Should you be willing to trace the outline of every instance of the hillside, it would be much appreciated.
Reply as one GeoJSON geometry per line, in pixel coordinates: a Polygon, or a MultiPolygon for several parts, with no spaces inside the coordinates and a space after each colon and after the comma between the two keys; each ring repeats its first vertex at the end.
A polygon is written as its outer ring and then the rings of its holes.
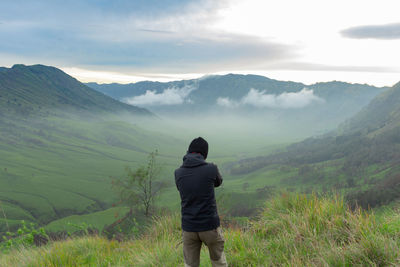
{"type": "Polygon", "coordinates": [[[398,83],[372,100],[365,108],[352,118],[341,125],[337,130],[322,136],[310,138],[288,146],[286,150],[263,157],[244,159],[232,165],[231,172],[236,175],[249,175],[254,172],[268,171],[272,168],[280,168],[285,171],[280,173],[282,180],[277,184],[284,185],[300,186],[305,188],[323,191],[333,187],[344,192],[352,203],[357,203],[365,207],[376,207],[400,199],[400,170],[399,166],[400,160],[400,115],[398,103],[400,103],[400,87],[398,83]]]}
{"type": "MultiPolygon", "coordinates": [[[[112,190],[110,176],[123,175],[125,166],[137,166],[145,162],[148,153],[158,148],[161,161],[165,164],[167,172],[177,165],[176,156],[182,144],[179,139],[143,128],[141,121],[147,120],[149,124],[159,120],[147,110],[122,103],[89,88],[56,68],[39,65],[31,66],[16,65],[12,68],[2,68],[0,72],[0,203],[7,217],[7,223],[15,230],[22,220],[42,225],[72,215],[80,215],[108,209],[115,201],[116,196],[112,190]]],[[[6,230],[6,219],[1,215],[0,222],[0,233],[6,230]]]]}
{"type": "MultiPolygon", "coordinates": [[[[400,233],[399,214],[390,211],[378,216],[358,210],[350,210],[340,197],[321,197],[290,194],[285,194],[267,201],[258,219],[241,228],[227,225],[223,228],[225,240],[225,251],[229,266],[394,266],[400,262],[400,233]]],[[[0,266],[47,266],[51,267],[76,265],[83,266],[183,266],[180,220],[180,215],[174,214],[155,218],[153,225],[137,239],[120,242],[97,236],[76,238],[51,243],[43,247],[13,249],[0,256],[0,266]]],[[[210,266],[207,247],[203,246],[201,254],[201,266],[210,266]]]]}
{"type": "Polygon", "coordinates": [[[400,126],[400,83],[398,83],[391,88],[373,99],[370,104],[352,118],[342,125],[342,130],[346,133],[363,132],[363,134],[367,134],[373,136],[382,134],[387,131],[391,131],[400,126]]]}
{"type": "Polygon", "coordinates": [[[57,68],[40,65],[27,66],[23,65],[15,65],[11,68],[3,68],[0,72],[0,112],[8,115],[15,114],[19,114],[25,116],[40,113],[61,111],[80,112],[84,111],[97,112],[122,112],[140,115],[151,115],[147,110],[122,103],[104,95],[86,86],[57,68]]]}

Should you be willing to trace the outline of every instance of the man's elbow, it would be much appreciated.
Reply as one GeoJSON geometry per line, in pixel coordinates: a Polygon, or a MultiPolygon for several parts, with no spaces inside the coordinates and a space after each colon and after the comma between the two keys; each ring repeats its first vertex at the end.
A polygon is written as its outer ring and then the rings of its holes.
{"type": "Polygon", "coordinates": [[[221,177],[217,178],[217,179],[214,184],[215,187],[219,187],[222,183],[223,181],[222,177],[221,177]]]}

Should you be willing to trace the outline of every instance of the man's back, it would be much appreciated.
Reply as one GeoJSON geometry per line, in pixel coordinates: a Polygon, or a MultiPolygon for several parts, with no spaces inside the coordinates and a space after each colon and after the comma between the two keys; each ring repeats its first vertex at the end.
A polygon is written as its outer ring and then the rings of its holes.
{"type": "Polygon", "coordinates": [[[195,153],[188,153],[184,157],[182,166],[175,171],[175,181],[181,197],[182,225],[183,231],[197,232],[215,229],[220,226],[220,225],[215,198],[214,187],[218,186],[223,182],[216,165],[205,162],[204,158],[201,154],[195,153]]]}
{"type": "Polygon", "coordinates": [[[175,180],[178,191],[179,190],[181,199],[183,251],[185,266],[198,267],[200,263],[200,253],[203,242],[208,248],[212,266],[228,266],[224,252],[224,240],[220,226],[220,222],[217,210],[214,189],[222,184],[222,178],[215,164],[204,162],[208,154],[208,142],[201,137],[197,137],[190,143],[187,154],[183,157],[183,163],[181,167],[175,170],[175,180]]]}

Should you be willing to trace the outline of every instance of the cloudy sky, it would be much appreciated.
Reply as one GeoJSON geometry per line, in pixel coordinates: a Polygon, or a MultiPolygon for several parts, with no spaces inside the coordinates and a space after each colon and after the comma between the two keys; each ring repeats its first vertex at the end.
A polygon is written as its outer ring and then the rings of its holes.
{"type": "Polygon", "coordinates": [[[303,82],[308,84],[320,81],[338,80],[379,85],[392,85],[400,80],[400,2],[396,0],[339,0],[331,1],[309,0],[282,0],[278,1],[252,0],[241,1],[235,0],[197,0],[193,1],[171,0],[97,0],[63,0],[0,0],[0,65],[9,67],[16,63],[53,65],[60,68],[82,81],[113,82],[127,83],[142,80],[157,80],[162,81],[200,77],[205,74],[254,73],[277,79],[303,82]]]}

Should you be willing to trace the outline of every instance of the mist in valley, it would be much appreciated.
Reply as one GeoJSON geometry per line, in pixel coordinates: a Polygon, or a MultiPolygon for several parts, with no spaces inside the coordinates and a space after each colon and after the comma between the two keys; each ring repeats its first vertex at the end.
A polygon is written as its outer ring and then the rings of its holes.
{"type": "Polygon", "coordinates": [[[265,147],[296,142],[312,136],[319,136],[333,131],[342,123],[354,115],[367,105],[370,100],[385,89],[366,85],[337,82],[319,83],[308,85],[302,83],[279,81],[256,75],[243,75],[229,74],[227,75],[210,75],[197,79],[177,81],[164,83],[156,82],[141,82],[133,84],[102,84],[88,83],[89,86],[105,94],[125,103],[145,108],[153,112],[160,120],[156,122],[144,122],[144,127],[176,136],[181,136],[187,141],[196,136],[208,137],[218,151],[231,152],[231,156],[247,154],[260,154],[265,147]]]}

